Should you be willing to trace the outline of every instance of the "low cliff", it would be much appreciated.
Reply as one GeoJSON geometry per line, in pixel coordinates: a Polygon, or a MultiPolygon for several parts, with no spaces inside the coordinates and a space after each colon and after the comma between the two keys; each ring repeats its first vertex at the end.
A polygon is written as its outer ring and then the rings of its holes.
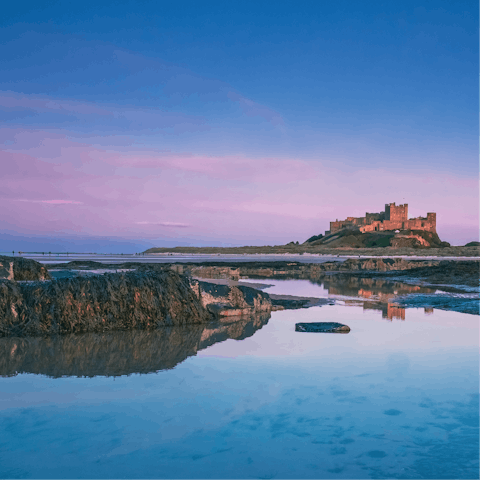
{"type": "Polygon", "coordinates": [[[198,281],[192,279],[191,282],[193,290],[201,300],[203,306],[215,316],[220,317],[243,316],[259,312],[270,312],[272,308],[272,304],[269,295],[259,290],[244,286],[231,286],[198,281]]]}
{"type": "Polygon", "coordinates": [[[167,326],[204,323],[212,320],[211,316],[191,287],[187,278],[170,271],[168,272],[130,272],[123,274],[109,274],[83,278],[78,277],[55,280],[47,282],[21,283],[10,281],[0,282],[0,336],[32,336],[86,332],[104,332],[114,330],[139,329],[151,329],[160,326],[167,326]]]}
{"type": "Polygon", "coordinates": [[[117,330],[150,330],[162,326],[173,326],[208,323],[226,317],[247,317],[260,312],[270,313],[272,304],[268,295],[258,290],[244,286],[216,285],[191,279],[174,271],[167,266],[160,266],[128,272],[85,275],[71,275],[47,281],[50,276],[44,266],[32,260],[3,257],[2,270],[3,277],[0,282],[0,336],[41,336],[85,332],[105,332],[117,330]],[[25,283],[19,280],[38,280],[25,283]]]}

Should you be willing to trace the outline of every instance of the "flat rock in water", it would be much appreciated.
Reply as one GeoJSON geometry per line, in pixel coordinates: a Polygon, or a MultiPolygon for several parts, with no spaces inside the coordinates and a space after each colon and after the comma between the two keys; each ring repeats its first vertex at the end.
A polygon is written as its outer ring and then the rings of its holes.
{"type": "Polygon", "coordinates": [[[346,325],[338,323],[332,322],[317,322],[315,323],[297,323],[295,326],[295,331],[302,332],[306,332],[335,333],[346,333],[350,332],[350,328],[346,325]]]}

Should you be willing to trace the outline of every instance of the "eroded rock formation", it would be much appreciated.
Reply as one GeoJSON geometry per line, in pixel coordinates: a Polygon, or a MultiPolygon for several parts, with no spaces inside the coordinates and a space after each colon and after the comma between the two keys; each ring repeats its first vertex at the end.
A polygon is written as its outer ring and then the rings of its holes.
{"type": "Polygon", "coordinates": [[[63,279],[48,282],[20,283],[9,281],[0,282],[0,336],[46,335],[61,334],[79,332],[102,332],[114,330],[137,329],[151,329],[161,326],[167,326],[204,323],[212,320],[211,316],[192,289],[187,278],[171,272],[131,272],[123,274],[109,274],[83,278],[79,277],[63,279]]]}
{"type": "Polygon", "coordinates": [[[8,259],[2,263],[3,278],[0,284],[0,336],[38,336],[86,332],[106,332],[116,330],[143,329],[154,329],[161,326],[172,326],[207,323],[225,317],[250,316],[255,313],[272,311],[272,304],[268,295],[258,290],[244,286],[218,285],[197,281],[177,273],[166,266],[136,271],[78,276],[74,275],[43,282],[50,277],[45,267],[34,261],[4,257],[8,259]],[[38,281],[20,282],[27,279],[38,281]]]}
{"type": "Polygon", "coordinates": [[[216,284],[191,279],[192,288],[201,300],[203,306],[214,315],[219,317],[249,315],[256,312],[270,312],[272,307],[269,295],[259,290],[244,286],[232,286],[216,284]]]}
{"type": "Polygon", "coordinates": [[[26,259],[22,257],[16,257],[0,256],[0,280],[2,279],[18,281],[41,281],[51,279],[51,277],[46,268],[41,264],[33,260],[26,259]]]}
{"type": "Polygon", "coordinates": [[[243,277],[258,278],[285,278],[314,279],[323,276],[328,272],[345,272],[374,271],[378,272],[399,271],[430,267],[439,264],[439,261],[429,260],[417,260],[413,261],[397,258],[393,259],[385,258],[368,258],[364,259],[348,259],[344,261],[339,261],[311,264],[296,262],[278,262],[254,263],[246,262],[235,266],[215,265],[199,265],[185,264],[169,265],[171,269],[197,277],[204,278],[229,278],[236,280],[243,277]]]}

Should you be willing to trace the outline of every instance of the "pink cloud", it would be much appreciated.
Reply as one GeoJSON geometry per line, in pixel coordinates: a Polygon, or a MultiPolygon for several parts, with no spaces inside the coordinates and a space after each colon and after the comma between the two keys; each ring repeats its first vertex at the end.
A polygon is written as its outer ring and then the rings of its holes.
{"type": "Polygon", "coordinates": [[[191,226],[187,224],[175,222],[156,222],[142,221],[140,222],[134,222],[138,225],[147,225],[158,226],[174,228],[187,228],[191,226]]]}
{"type": "Polygon", "coordinates": [[[478,237],[478,187],[476,179],[449,176],[434,171],[427,179],[407,173],[377,169],[361,170],[346,170],[343,165],[327,162],[288,158],[252,158],[240,155],[220,156],[167,152],[134,146],[108,148],[72,140],[65,135],[26,131],[14,133],[18,143],[3,146],[0,155],[3,182],[1,196],[0,223],[12,226],[18,231],[41,232],[66,231],[100,235],[120,235],[137,238],[179,237],[188,238],[216,239],[230,243],[250,244],[263,243],[276,244],[294,240],[302,241],[327,229],[329,220],[383,210],[386,202],[409,203],[410,216],[424,215],[428,210],[437,212],[440,236],[448,241],[468,241],[478,237]]]}
{"type": "Polygon", "coordinates": [[[166,152],[148,150],[138,151],[133,150],[129,152],[116,155],[111,153],[91,153],[95,158],[120,167],[156,170],[169,169],[205,175],[212,178],[228,180],[240,180],[244,181],[261,180],[267,183],[278,182],[289,182],[309,178],[314,173],[311,164],[302,160],[278,158],[250,158],[239,155],[219,156],[212,156],[199,154],[166,152]]]}
{"type": "Polygon", "coordinates": [[[74,140],[63,134],[38,131],[21,131],[13,129],[0,129],[0,138],[14,140],[14,144],[5,145],[2,151],[12,153],[23,153],[50,163],[56,162],[59,166],[68,164],[86,172],[89,164],[97,174],[107,173],[112,174],[119,168],[135,169],[141,177],[141,169],[147,169],[158,172],[169,169],[195,174],[199,174],[218,179],[244,181],[261,180],[267,183],[296,181],[309,178],[315,173],[311,163],[299,159],[281,158],[252,158],[240,155],[217,156],[197,154],[186,152],[172,152],[133,145],[122,147],[102,147],[74,140]]]}
{"type": "Polygon", "coordinates": [[[23,199],[12,199],[12,201],[22,202],[37,203],[53,205],[83,205],[83,202],[74,201],[70,200],[43,200],[23,199]]]}

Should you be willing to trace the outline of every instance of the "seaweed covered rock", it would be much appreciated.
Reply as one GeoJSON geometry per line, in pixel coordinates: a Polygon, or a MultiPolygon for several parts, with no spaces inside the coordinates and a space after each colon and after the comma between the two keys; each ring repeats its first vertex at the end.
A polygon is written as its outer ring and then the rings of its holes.
{"type": "Polygon", "coordinates": [[[350,332],[350,328],[346,325],[334,322],[316,322],[312,323],[297,323],[295,326],[295,331],[300,332],[323,333],[341,333],[345,334],[350,332]]]}
{"type": "Polygon", "coordinates": [[[42,281],[51,279],[51,277],[47,270],[43,265],[36,261],[19,257],[0,256],[0,280],[29,281],[42,281]]]}
{"type": "Polygon", "coordinates": [[[270,312],[272,308],[272,304],[269,295],[259,290],[242,285],[232,286],[193,280],[191,282],[193,289],[201,300],[202,304],[206,308],[216,317],[238,316],[247,315],[260,312],[270,312]]]}
{"type": "Polygon", "coordinates": [[[109,274],[83,278],[79,277],[54,280],[50,282],[20,283],[9,281],[0,282],[0,336],[35,336],[81,332],[103,332],[115,330],[140,329],[148,329],[160,326],[168,326],[205,323],[211,320],[211,316],[192,289],[187,278],[171,272],[130,272],[123,274],[109,274]]]}

